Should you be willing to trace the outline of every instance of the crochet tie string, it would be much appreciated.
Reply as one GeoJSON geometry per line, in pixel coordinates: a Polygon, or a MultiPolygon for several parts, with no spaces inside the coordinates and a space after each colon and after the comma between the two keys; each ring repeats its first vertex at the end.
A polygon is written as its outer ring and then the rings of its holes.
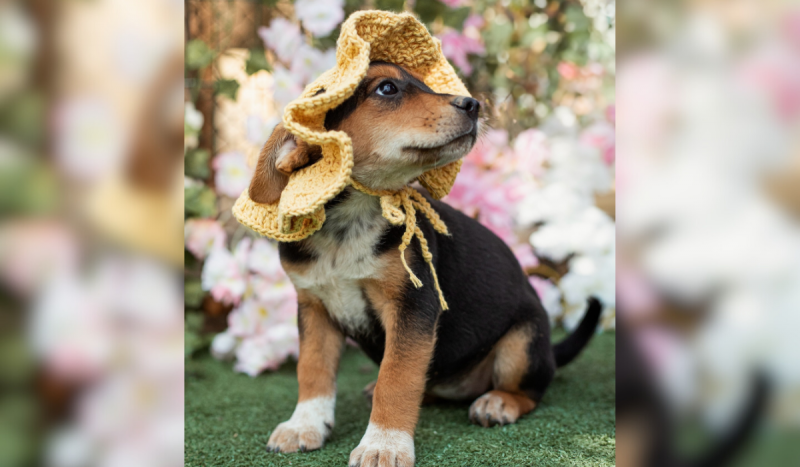
{"type": "Polygon", "coordinates": [[[420,211],[426,216],[435,230],[443,235],[450,235],[447,227],[436,212],[422,195],[412,187],[407,186],[397,191],[373,190],[350,178],[350,183],[354,188],[369,195],[379,197],[383,216],[393,225],[405,225],[405,229],[399,249],[402,263],[415,287],[419,288],[423,285],[421,280],[415,275],[407,263],[405,257],[405,252],[415,235],[419,240],[423,258],[430,268],[434,281],[434,285],[439,297],[440,304],[443,310],[448,310],[448,306],[441,290],[428,243],[417,223],[416,212],[420,211]]]}

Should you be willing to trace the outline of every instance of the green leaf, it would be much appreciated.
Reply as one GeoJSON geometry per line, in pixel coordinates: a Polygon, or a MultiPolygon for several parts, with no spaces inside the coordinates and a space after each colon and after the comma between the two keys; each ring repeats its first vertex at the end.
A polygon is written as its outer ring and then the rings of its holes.
{"type": "Polygon", "coordinates": [[[199,186],[190,186],[185,188],[185,199],[184,204],[186,214],[193,215],[199,217],[211,217],[216,216],[217,212],[216,201],[216,196],[213,190],[203,184],[199,186]]]}
{"type": "Polygon", "coordinates": [[[463,25],[465,21],[469,15],[472,10],[468,7],[462,7],[457,9],[449,11],[445,14],[444,19],[444,24],[453,28],[457,29],[459,31],[463,31],[463,25]]]}
{"type": "Polygon", "coordinates": [[[184,350],[186,358],[190,357],[195,352],[210,345],[213,336],[203,334],[202,330],[204,322],[204,317],[201,313],[195,312],[189,312],[185,314],[184,350]]]}
{"type": "Polygon", "coordinates": [[[379,10],[398,12],[402,12],[404,9],[404,0],[375,0],[375,8],[379,10]]]}
{"type": "Polygon", "coordinates": [[[255,48],[250,50],[248,59],[246,62],[246,71],[249,76],[262,70],[271,71],[271,67],[266,57],[265,50],[262,48],[255,48]]]}
{"type": "Polygon", "coordinates": [[[213,61],[215,54],[202,39],[195,39],[188,42],[185,49],[185,64],[188,69],[199,69],[209,65],[213,61]]]}
{"type": "Polygon", "coordinates": [[[448,7],[439,1],[433,0],[428,0],[424,1],[417,1],[414,7],[414,11],[418,14],[422,22],[427,24],[432,22],[439,16],[443,15],[449,11],[448,7]]]}
{"type": "Polygon", "coordinates": [[[202,289],[201,280],[194,278],[185,278],[184,289],[185,307],[195,309],[200,307],[205,293],[202,289]]]}
{"type": "Polygon", "coordinates": [[[511,22],[505,22],[499,24],[495,23],[484,32],[483,35],[488,55],[489,54],[494,55],[508,49],[510,45],[510,40],[515,28],[511,22]]]}
{"type": "Polygon", "coordinates": [[[218,79],[214,84],[214,90],[215,94],[225,96],[234,101],[236,100],[236,96],[238,92],[240,85],[237,80],[231,79],[218,79]]]}
{"type": "Polygon", "coordinates": [[[201,179],[207,179],[211,174],[209,166],[210,154],[208,150],[204,149],[195,149],[188,151],[185,157],[185,174],[191,177],[201,179]]]}

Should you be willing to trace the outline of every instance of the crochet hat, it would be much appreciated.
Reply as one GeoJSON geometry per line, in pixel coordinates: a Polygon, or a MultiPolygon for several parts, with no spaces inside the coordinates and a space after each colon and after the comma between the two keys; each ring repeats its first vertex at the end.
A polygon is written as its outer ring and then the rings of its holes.
{"type": "MultiPolygon", "coordinates": [[[[383,216],[393,225],[405,225],[406,229],[399,247],[401,260],[415,287],[421,287],[422,283],[407,264],[404,253],[414,236],[418,237],[424,261],[429,264],[442,309],[448,308],[440,287],[427,242],[417,224],[416,211],[422,211],[439,233],[448,234],[447,228],[425,198],[409,186],[395,192],[371,190],[352,178],[353,156],[352,141],[346,133],[339,131],[327,131],[324,126],[326,113],[340,105],[351,96],[366,75],[371,61],[381,61],[396,64],[418,74],[429,87],[438,93],[469,96],[468,92],[442,53],[441,42],[431,36],[423,24],[409,13],[397,14],[380,11],[365,11],[352,14],[342,26],[337,45],[337,65],[307,86],[301,96],[286,106],[283,119],[284,127],[301,140],[321,147],[322,158],[310,166],[293,172],[278,201],[272,204],[258,203],[249,198],[249,190],[245,190],[234,205],[233,212],[239,222],[264,235],[280,241],[296,241],[304,239],[320,229],[325,220],[324,205],[349,185],[363,192],[379,197],[383,216]]],[[[461,166],[461,160],[424,172],[417,179],[436,199],[442,198],[450,191],[461,166]]]]}
{"type": "MultiPolygon", "coordinates": [[[[324,205],[350,184],[363,191],[369,191],[350,178],[353,165],[352,141],[345,132],[325,130],[324,123],[326,113],[340,105],[352,95],[366,74],[371,61],[383,61],[399,65],[420,75],[428,86],[438,93],[469,96],[468,92],[443,54],[440,41],[432,37],[423,24],[409,13],[397,14],[380,11],[361,11],[353,14],[343,23],[337,45],[337,66],[325,72],[315,81],[307,86],[301,96],[286,106],[283,119],[284,127],[298,138],[322,148],[322,158],[312,165],[292,173],[278,202],[271,204],[258,203],[250,199],[248,190],[243,191],[232,211],[239,222],[261,234],[282,241],[299,241],[320,229],[325,219],[324,205]]],[[[417,178],[436,200],[443,197],[450,191],[461,166],[461,160],[432,169],[417,178]]],[[[381,199],[385,218],[401,216],[399,210],[400,200],[381,199]]],[[[390,195],[383,193],[372,193],[378,195],[390,195]]]]}

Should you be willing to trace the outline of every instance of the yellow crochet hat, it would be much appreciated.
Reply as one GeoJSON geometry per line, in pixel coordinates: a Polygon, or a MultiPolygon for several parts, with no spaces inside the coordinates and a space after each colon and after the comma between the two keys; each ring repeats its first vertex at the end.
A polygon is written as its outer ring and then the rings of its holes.
{"type": "MultiPolygon", "coordinates": [[[[353,153],[351,140],[346,133],[338,131],[326,131],[324,127],[325,114],[349,98],[366,75],[371,61],[383,61],[396,64],[419,74],[427,85],[437,93],[469,96],[468,91],[442,53],[440,41],[432,37],[423,24],[409,13],[398,14],[380,11],[362,11],[353,14],[343,23],[337,45],[337,65],[307,86],[301,96],[287,105],[284,112],[283,122],[286,129],[307,143],[322,146],[322,159],[310,166],[292,173],[279,201],[273,204],[262,204],[250,200],[248,190],[243,191],[232,211],[239,222],[261,234],[282,241],[298,241],[320,229],[325,219],[324,205],[350,184],[363,191],[369,191],[350,178],[353,165],[353,153]]],[[[461,160],[429,171],[418,177],[418,181],[437,199],[444,197],[450,190],[461,167],[461,160]]],[[[398,210],[401,200],[381,199],[385,218],[403,216],[398,210]]],[[[371,193],[389,197],[387,193],[371,193]]]]}

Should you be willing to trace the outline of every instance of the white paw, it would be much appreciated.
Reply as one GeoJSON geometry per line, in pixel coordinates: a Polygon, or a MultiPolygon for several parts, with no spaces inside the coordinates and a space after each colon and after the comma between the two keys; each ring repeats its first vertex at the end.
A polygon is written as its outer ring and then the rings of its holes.
{"type": "Polygon", "coordinates": [[[370,423],[360,443],[351,453],[348,467],[413,467],[415,460],[413,437],[406,431],[382,429],[370,423]]]}
{"type": "Polygon", "coordinates": [[[267,451],[290,453],[298,451],[309,451],[321,448],[332,430],[334,422],[334,415],[335,397],[321,397],[298,403],[292,416],[289,420],[278,425],[270,436],[267,446],[267,451]]]}

